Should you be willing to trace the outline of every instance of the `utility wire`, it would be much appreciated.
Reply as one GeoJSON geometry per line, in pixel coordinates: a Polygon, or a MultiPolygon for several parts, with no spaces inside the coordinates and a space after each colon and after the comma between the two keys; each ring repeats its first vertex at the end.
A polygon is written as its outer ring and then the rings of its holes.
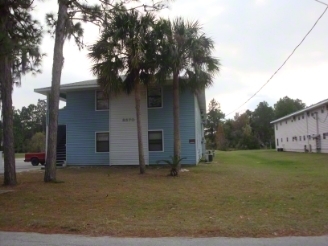
{"type": "Polygon", "coordinates": [[[325,3],[321,1],[317,0],[314,0],[327,6],[328,6],[328,4],[325,3]]]}
{"type": "MultiPolygon", "coordinates": [[[[259,90],[254,93],[250,98],[237,108],[226,115],[227,116],[233,113],[239,109],[243,106],[259,93],[271,80],[281,69],[287,62],[290,58],[304,41],[311,32],[328,9],[328,5],[326,3],[327,6],[323,13],[321,14],[312,27],[304,37],[301,41],[294,49],[292,52],[283,63],[273,74],[267,81],[266,83],[261,86],[259,90]]],[[[322,3],[322,2],[315,0],[318,2],[322,3]]]]}

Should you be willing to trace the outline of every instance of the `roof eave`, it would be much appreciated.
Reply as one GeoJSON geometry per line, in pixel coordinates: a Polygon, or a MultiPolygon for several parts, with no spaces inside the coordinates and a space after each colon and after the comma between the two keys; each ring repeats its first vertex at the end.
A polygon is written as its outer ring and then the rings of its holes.
{"type": "MultiPolygon", "coordinates": [[[[87,85],[83,86],[64,86],[60,88],[60,91],[63,92],[72,90],[87,89],[92,89],[99,88],[99,85],[87,85]]],[[[51,87],[48,87],[44,88],[34,89],[34,92],[39,93],[45,95],[46,95],[51,91],[51,87]]]]}
{"type": "Polygon", "coordinates": [[[270,124],[273,124],[287,119],[293,116],[297,115],[301,113],[303,113],[316,108],[320,107],[324,105],[328,105],[328,99],[327,99],[325,100],[324,100],[316,104],[310,106],[304,109],[297,111],[293,113],[280,118],[270,122],[270,124]]]}

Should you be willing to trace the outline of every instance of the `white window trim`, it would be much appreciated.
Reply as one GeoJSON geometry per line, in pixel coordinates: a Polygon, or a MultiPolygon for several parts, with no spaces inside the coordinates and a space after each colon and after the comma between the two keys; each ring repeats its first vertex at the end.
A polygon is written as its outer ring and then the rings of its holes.
{"type": "Polygon", "coordinates": [[[149,107],[148,102],[148,85],[146,88],[146,97],[147,103],[146,101],[147,105],[147,108],[150,109],[162,109],[163,107],[163,93],[164,95],[163,90],[163,86],[160,86],[161,90],[161,107],[149,107]]]}
{"type": "Polygon", "coordinates": [[[96,131],[95,134],[95,139],[94,137],[95,143],[95,153],[99,154],[106,153],[110,153],[110,132],[108,131],[96,131]],[[108,133],[109,135],[109,151],[107,152],[97,152],[97,133],[108,133]]]}
{"type": "Polygon", "coordinates": [[[151,153],[157,153],[164,152],[164,130],[162,129],[150,129],[152,130],[148,130],[148,134],[147,132],[148,138],[147,137],[148,142],[148,152],[151,153]],[[161,131],[162,133],[162,151],[150,151],[149,148],[149,132],[156,132],[157,131],[161,131]]]}
{"type": "Polygon", "coordinates": [[[109,105],[110,107],[109,102],[109,97],[108,100],[108,109],[97,109],[97,92],[102,91],[100,90],[95,90],[95,111],[109,111],[109,105]]]}

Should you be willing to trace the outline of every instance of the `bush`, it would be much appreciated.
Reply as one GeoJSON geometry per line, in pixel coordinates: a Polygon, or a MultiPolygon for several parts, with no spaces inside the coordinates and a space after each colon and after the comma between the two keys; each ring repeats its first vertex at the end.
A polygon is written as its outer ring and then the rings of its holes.
{"type": "Polygon", "coordinates": [[[45,134],[41,132],[36,132],[29,141],[29,143],[27,147],[28,152],[44,152],[45,150],[45,143],[46,139],[45,138],[45,134]]]}

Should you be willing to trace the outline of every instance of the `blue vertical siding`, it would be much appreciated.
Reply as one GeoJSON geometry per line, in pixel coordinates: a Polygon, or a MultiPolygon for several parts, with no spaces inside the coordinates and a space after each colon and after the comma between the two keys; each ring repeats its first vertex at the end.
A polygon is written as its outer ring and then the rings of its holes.
{"type": "MultiPolygon", "coordinates": [[[[173,98],[172,87],[166,86],[163,89],[163,107],[158,109],[148,109],[148,130],[158,130],[160,129],[164,131],[164,152],[149,152],[149,164],[156,164],[157,160],[169,159],[173,154],[173,143],[174,139],[173,134],[173,98]]],[[[182,161],[182,164],[195,164],[199,161],[196,159],[196,144],[190,144],[188,139],[195,139],[195,111],[194,102],[195,98],[192,92],[186,91],[181,93],[180,98],[180,127],[181,149],[181,157],[187,158],[182,161]]]]}
{"type": "Polygon", "coordinates": [[[95,132],[104,131],[109,131],[109,111],[95,111],[95,90],[86,90],[84,91],[76,91],[67,93],[66,107],[64,109],[60,110],[58,124],[66,124],[67,138],[66,142],[67,154],[67,165],[109,165],[109,153],[96,153],[95,146],[95,132]]]}
{"type": "MultiPolygon", "coordinates": [[[[67,165],[109,165],[109,153],[96,153],[95,148],[95,132],[105,131],[109,131],[109,111],[95,111],[95,90],[86,90],[84,91],[76,91],[67,93],[66,107],[60,110],[58,123],[61,125],[66,125],[67,135],[67,165]]],[[[181,148],[181,157],[185,157],[181,164],[189,164],[194,165],[198,163],[200,157],[201,133],[200,123],[201,119],[197,99],[194,94],[188,91],[183,91],[180,96],[180,126],[181,148]],[[192,144],[188,143],[190,139],[195,139],[196,143],[192,144]]],[[[157,160],[169,159],[173,154],[173,144],[174,140],[173,131],[173,95],[171,86],[165,86],[163,89],[163,107],[158,109],[148,109],[148,130],[163,130],[164,138],[164,152],[149,152],[149,164],[156,164],[157,160]]]]}
{"type": "Polygon", "coordinates": [[[203,127],[201,115],[199,104],[197,99],[195,95],[195,125],[196,143],[196,159],[198,163],[201,158],[202,158],[203,150],[202,146],[203,144],[203,127]]]}

